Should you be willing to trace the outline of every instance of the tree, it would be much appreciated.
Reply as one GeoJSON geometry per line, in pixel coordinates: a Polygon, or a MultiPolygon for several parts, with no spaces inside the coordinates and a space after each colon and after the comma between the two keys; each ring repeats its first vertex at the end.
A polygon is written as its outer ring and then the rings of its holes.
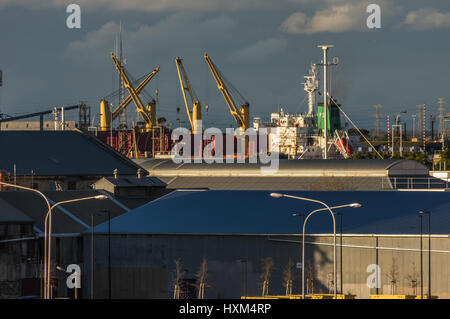
{"type": "Polygon", "coordinates": [[[197,279],[198,283],[197,287],[198,291],[198,299],[204,299],[204,294],[205,288],[210,286],[207,283],[208,274],[207,259],[203,258],[202,262],[199,269],[195,275],[197,279]]]}
{"type": "Polygon", "coordinates": [[[396,263],[396,258],[393,257],[391,267],[386,275],[387,279],[390,281],[391,291],[391,295],[393,295],[397,294],[397,286],[399,273],[397,264],[396,263]]]}
{"type": "Polygon", "coordinates": [[[180,299],[181,293],[181,286],[183,282],[183,278],[185,273],[186,272],[182,270],[182,264],[180,259],[176,259],[178,260],[175,260],[175,270],[174,289],[174,299],[180,299]]]}
{"type": "Polygon", "coordinates": [[[291,258],[289,260],[283,271],[283,280],[282,284],[286,289],[285,295],[291,295],[292,293],[293,281],[295,277],[294,268],[294,263],[291,258]]]}
{"type": "Polygon", "coordinates": [[[260,276],[263,281],[262,292],[262,296],[268,295],[270,279],[273,269],[274,266],[274,262],[272,257],[262,258],[262,272],[261,276],[260,276]]]}
{"type": "Polygon", "coordinates": [[[417,290],[418,276],[414,261],[411,265],[411,270],[409,274],[406,277],[409,283],[410,282],[412,293],[412,295],[417,295],[417,290]]]}

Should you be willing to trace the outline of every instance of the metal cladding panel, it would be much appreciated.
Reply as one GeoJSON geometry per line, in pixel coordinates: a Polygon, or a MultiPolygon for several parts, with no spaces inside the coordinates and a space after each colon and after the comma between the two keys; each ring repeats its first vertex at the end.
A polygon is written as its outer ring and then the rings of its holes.
{"type": "MultiPolygon", "coordinates": [[[[112,220],[111,231],[118,233],[158,233],[175,234],[179,233],[202,234],[298,234],[300,229],[300,219],[293,217],[292,213],[307,213],[324,206],[315,203],[287,198],[270,198],[270,191],[176,191],[172,193],[118,217],[112,220]]],[[[432,230],[434,234],[450,234],[450,220],[448,213],[450,206],[450,192],[444,192],[353,191],[288,191],[287,194],[320,200],[331,206],[335,206],[357,202],[362,204],[362,208],[343,208],[338,210],[344,214],[343,231],[347,233],[377,234],[416,234],[420,233],[418,211],[425,210],[432,212],[434,220],[432,230]]],[[[332,233],[332,220],[328,212],[324,211],[312,216],[306,228],[308,233],[332,233]]],[[[94,229],[98,232],[107,232],[107,224],[101,224],[94,229]]]]}
{"type": "Polygon", "coordinates": [[[174,177],[170,176],[160,177],[167,184],[167,188],[171,189],[204,188],[212,190],[359,190],[372,190],[391,189],[388,177],[340,177],[332,178],[320,176],[294,177],[281,177],[277,176],[271,177],[263,177],[219,176],[198,177],[196,176],[182,176],[174,177]]]}
{"type": "MultiPolygon", "coordinates": [[[[387,176],[389,173],[389,168],[398,163],[404,166],[409,162],[414,161],[402,160],[328,160],[289,160],[281,159],[279,162],[279,168],[272,176],[375,176],[387,176]]],[[[257,176],[261,176],[261,167],[268,166],[257,163],[183,163],[179,164],[175,163],[170,159],[151,159],[135,161],[144,168],[149,171],[151,176],[257,176]]],[[[413,176],[418,174],[422,176],[424,172],[428,172],[428,169],[420,163],[414,162],[414,170],[409,170],[409,175],[413,176]]],[[[408,170],[403,170],[406,175],[408,170]]]]}

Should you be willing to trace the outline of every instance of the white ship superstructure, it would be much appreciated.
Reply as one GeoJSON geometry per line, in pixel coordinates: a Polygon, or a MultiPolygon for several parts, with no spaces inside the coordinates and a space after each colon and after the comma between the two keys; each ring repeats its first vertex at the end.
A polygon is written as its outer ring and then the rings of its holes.
{"type": "MultiPolygon", "coordinates": [[[[255,117],[253,123],[254,129],[267,128],[269,133],[269,148],[271,152],[277,151],[281,154],[293,159],[318,159],[323,158],[325,143],[323,131],[324,126],[323,113],[324,110],[323,103],[316,104],[316,93],[319,87],[318,74],[316,68],[316,64],[312,64],[308,73],[305,77],[304,88],[308,95],[308,108],[306,113],[294,114],[288,113],[282,108],[277,112],[271,113],[269,122],[263,122],[260,117],[255,117]]],[[[327,110],[328,123],[327,128],[328,133],[327,158],[333,159],[340,158],[347,158],[351,155],[352,149],[347,132],[341,130],[340,113],[340,105],[336,104],[334,99],[330,99],[327,110]]]]}

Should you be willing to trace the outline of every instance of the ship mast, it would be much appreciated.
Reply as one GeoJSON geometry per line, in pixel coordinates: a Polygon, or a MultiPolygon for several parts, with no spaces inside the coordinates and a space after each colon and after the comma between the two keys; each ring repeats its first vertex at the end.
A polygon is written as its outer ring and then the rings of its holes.
{"type": "Polygon", "coordinates": [[[323,66],[323,99],[324,97],[323,106],[323,119],[324,123],[323,127],[324,127],[323,131],[324,139],[324,148],[323,159],[327,159],[328,137],[328,129],[327,125],[328,115],[328,102],[327,79],[327,66],[337,65],[334,63],[328,63],[327,57],[327,53],[328,49],[334,47],[334,45],[318,45],[318,48],[321,48],[323,51],[323,60],[321,64],[318,64],[323,66]]]}
{"type": "Polygon", "coordinates": [[[315,93],[318,89],[319,85],[317,77],[316,64],[312,64],[309,72],[308,75],[307,75],[303,77],[307,80],[302,84],[304,85],[304,89],[308,94],[308,116],[312,115],[314,111],[315,99],[316,95],[315,93]]]}

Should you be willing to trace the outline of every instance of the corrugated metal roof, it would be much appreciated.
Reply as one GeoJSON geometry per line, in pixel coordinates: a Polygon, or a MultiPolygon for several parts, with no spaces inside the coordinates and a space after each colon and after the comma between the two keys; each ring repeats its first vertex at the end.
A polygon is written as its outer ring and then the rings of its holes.
{"type": "Polygon", "coordinates": [[[16,208],[5,201],[1,199],[0,200],[0,223],[33,223],[33,219],[32,219],[16,208]]]}
{"type": "MultiPolygon", "coordinates": [[[[421,176],[428,175],[428,169],[423,165],[416,161],[404,160],[336,160],[293,160],[279,159],[279,169],[269,176],[379,176],[398,175],[421,176]]],[[[188,163],[176,164],[170,159],[142,159],[134,161],[149,171],[150,175],[157,176],[261,176],[261,168],[268,165],[258,163],[254,164],[250,163],[188,163]]]]}
{"type": "MultiPolygon", "coordinates": [[[[94,221],[95,226],[108,220],[107,210],[111,213],[111,218],[116,217],[126,212],[124,208],[109,199],[103,200],[88,200],[60,205],[69,215],[56,207],[52,215],[53,233],[81,233],[87,229],[91,223],[91,214],[95,214],[94,221]]],[[[47,206],[41,196],[33,192],[25,191],[0,191],[0,221],[2,218],[3,214],[10,215],[9,219],[16,219],[25,214],[28,220],[34,221],[36,227],[42,231],[44,230],[44,221],[47,210],[47,206]],[[2,205],[2,203],[6,203],[8,207],[2,205]]],[[[50,191],[44,193],[52,203],[72,199],[81,198],[103,194],[105,192],[92,190],[80,191],[50,191]]],[[[140,206],[148,202],[144,199],[140,199],[140,206]]],[[[139,200],[135,199],[136,205],[139,200]]]]}
{"type": "Polygon", "coordinates": [[[139,166],[113,150],[94,137],[75,131],[0,131],[0,146],[3,151],[0,160],[0,168],[13,173],[14,165],[16,165],[16,171],[18,175],[30,175],[33,169],[34,175],[49,176],[104,176],[113,174],[113,170],[117,169],[119,175],[135,175],[139,166]]]}
{"type": "Polygon", "coordinates": [[[333,178],[327,177],[266,177],[262,176],[258,177],[238,177],[234,176],[226,177],[221,177],[213,176],[209,177],[181,176],[161,176],[160,179],[167,183],[167,187],[172,189],[201,188],[207,188],[211,190],[320,190],[373,190],[390,189],[391,185],[387,177],[337,177],[333,178]]]}
{"type": "MultiPolygon", "coordinates": [[[[188,233],[211,234],[299,234],[301,218],[293,218],[292,213],[308,213],[315,209],[322,208],[320,204],[286,198],[275,199],[269,196],[270,191],[177,191],[116,218],[111,221],[111,231],[118,233],[154,233],[173,234],[188,233]]],[[[450,234],[450,192],[437,192],[361,191],[289,191],[288,194],[321,200],[331,206],[347,204],[357,202],[363,204],[362,208],[344,208],[339,210],[343,215],[343,229],[344,233],[377,234],[416,234],[420,233],[418,211],[425,210],[432,212],[432,234],[450,234]]],[[[311,217],[307,226],[307,233],[332,233],[332,224],[330,216],[327,212],[321,212],[311,217]]],[[[96,232],[107,232],[107,223],[95,227],[96,232]]]]}

